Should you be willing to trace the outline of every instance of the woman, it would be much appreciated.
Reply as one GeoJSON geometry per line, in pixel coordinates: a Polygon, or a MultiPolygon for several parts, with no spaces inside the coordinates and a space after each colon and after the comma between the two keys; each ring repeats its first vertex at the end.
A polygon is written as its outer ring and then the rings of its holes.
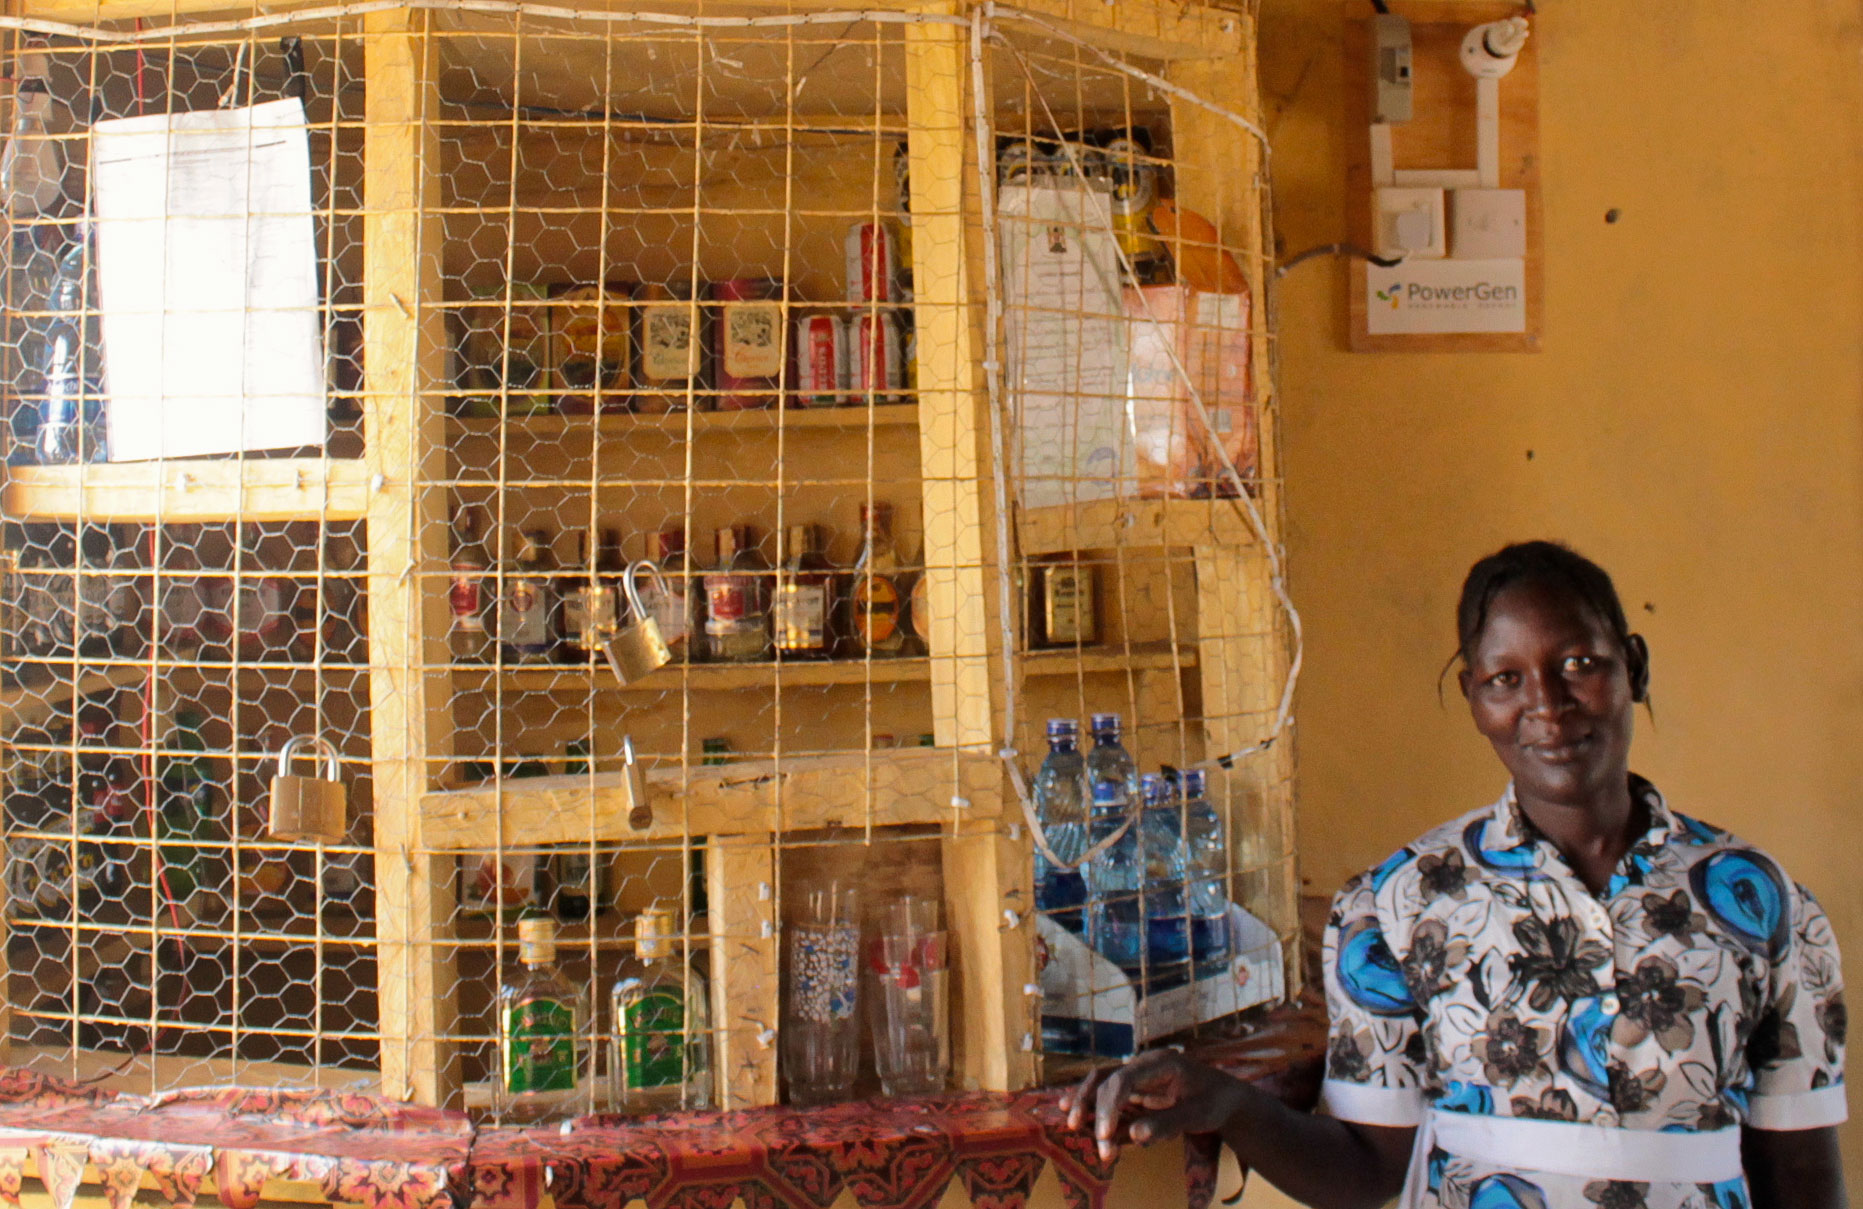
{"type": "Polygon", "coordinates": [[[1835,1127],[1847,1117],[1842,1084],[1845,1018],[1837,950],[1824,912],[1771,858],[1722,831],[1677,812],[1628,766],[1633,707],[1648,696],[1649,657],[1604,570],[1561,545],[1537,542],[1509,546],[1472,567],[1458,602],[1459,683],[1473,719],[1512,778],[1500,801],[1435,829],[1348,883],[1335,899],[1323,950],[1330,1028],[1323,1116],[1307,1114],[1173,1051],[1155,1051],[1087,1079],[1066,1101],[1075,1128],[1091,1120],[1103,1154],[1125,1136],[1142,1143],[1185,1132],[1220,1134],[1243,1162],[1300,1202],[1319,1207],[1379,1206],[1401,1193],[1404,1209],[1825,1209],[1846,1204],[1835,1127]]]}

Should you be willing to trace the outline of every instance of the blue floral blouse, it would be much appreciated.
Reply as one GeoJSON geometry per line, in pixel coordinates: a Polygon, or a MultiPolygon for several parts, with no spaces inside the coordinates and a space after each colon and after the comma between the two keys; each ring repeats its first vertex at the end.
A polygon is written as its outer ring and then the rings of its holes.
{"type": "MultiPolygon", "coordinates": [[[[1553,1121],[1630,1130],[1799,1129],[1833,1125],[1846,1119],[1843,1077],[1846,1018],[1837,945],[1824,910],[1773,859],[1726,832],[1672,811],[1648,782],[1632,779],[1651,811],[1651,829],[1630,848],[1604,892],[1595,896],[1518,808],[1511,785],[1499,802],[1438,827],[1348,883],[1335,898],[1323,952],[1330,1028],[1325,1101],[1334,1117],[1375,1126],[1418,1126],[1428,1110],[1553,1121]]],[[[1746,1209],[1745,1182],[1667,1184],[1495,1169],[1427,1144],[1404,1205],[1429,1209],[1746,1209]]]]}

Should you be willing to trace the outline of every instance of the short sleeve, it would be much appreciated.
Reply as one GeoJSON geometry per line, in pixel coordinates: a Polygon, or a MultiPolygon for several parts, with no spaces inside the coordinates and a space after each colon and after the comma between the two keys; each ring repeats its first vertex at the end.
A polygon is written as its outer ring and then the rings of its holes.
{"type": "Polygon", "coordinates": [[[1847,1020],[1838,949],[1828,917],[1812,895],[1800,885],[1790,894],[1791,926],[1773,968],[1768,1000],[1748,1042],[1747,1059],[1754,1078],[1747,1123],[1756,1129],[1799,1130],[1836,1125],[1848,1119],[1843,1077],[1847,1020]]]}
{"type": "Polygon", "coordinates": [[[1413,997],[1379,923],[1370,878],[1362,876],[1348,883],[1335,898],[1324,941],[1324,979],[1329,1015],[1329,1036],[1323,1101],[1330,1114],[1339,1119],[1369,1125],[1404,1127],[1420,1125],[1424,1109],[1422,1082],[1425,1060],[1420,1015],[1413,997]]]}

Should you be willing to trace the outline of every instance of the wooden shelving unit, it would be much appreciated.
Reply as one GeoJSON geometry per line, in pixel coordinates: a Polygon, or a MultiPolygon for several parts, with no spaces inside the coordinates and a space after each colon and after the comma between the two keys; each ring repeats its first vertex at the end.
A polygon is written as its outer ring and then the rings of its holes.
{"type": "MultiPolygon", "coordinates": [[[[720,1096],[727,1108],[775,1102],[781,929],[776,886],[786,837],[823,831],[930,838],[940,862],[946,917],[962,962],[954,1004],[958,1086],[1010,1090],[1037,1079],[1030,844],[1003,763],[1006,695],[1033,684],[1065,708],[1085,678],[1186,718],[1185,741],[1212,755],[1242,746],[1274,707],[1285,663],[1262,550],[1239,500],[1120,500],[1015,512],[1010,550],[997,549],[984,321],[983,229],[966,0],[888,1],[880,10],[931,19],[884,25],[898,78],[827,69],[816,75],[808,112],[766,115],[802,152],[775,158],[750,135],[716,152],[705,202],[735,213],[719,244],[773,244],[797,297],[833,298],[847,218],[893,187],[893,145],[903,134],[911,216],[916,385],[879,407],[478,418],[453,416],[455,335],[447,327],[470,270],[536,283],[542,270],[592,264],[616,231],[638,228],[640,280],[666,279],[680,254],[703,260],[695,197],[601,199],[636,185],[587,157],[611,125],[637,125],[624,143],[650,176],[688,153],[657,136],[674,117],[631,114],[660,66],[607,22],[576,27],[573,9],[468,36],[503,15],[375,5],[340,17],[342,64],[367,85],[341,121],[356,208],[334,215],[356,267],[346,306],[361,312],[363,455],[355,460],[292,457],[7,470],[0,503],[11,517],[126,522],[365,522],[368,665],[241,665],[276,690],[329,674],[367,673],[376,935],[310,940],[371,949],[376,960],[382,1090],[390,1096],[458,1104],[466,1078],[461,1058],[460,955],[504,936],[490,921],[459,918],[454,892],[461,852],[597,842],[624,850],[704,845],[720,1096]],[[857,504],[881,497],[900,506],[931,601],[930,656],[884,660],[670,666],[623,688],[605,666],[490,667],[455,662],[446,597],[452,507],[471,494],[498,491],[514,515],[582,529],[623,508],[724,525],[705,510],[851,526],[857,504]],[[646,823],[611,772],[445,787],[486,737],[579,693],[603,703],[565,720],[615,733],[702,709],[728,722],[736,699],[764,703],[805,694],[800,715],[846,750],[702,767],[693,753],[650,771],[646,823]],[[1072,550],[1176,550],[1185,619],[1115,633],[1100,647],[1016,653],[1006,685],[1002,654],[1020,643],[1021,619],[999,616],[997,569],[1022,559],[1072,550]],[[508,129],[453,130],[483,98],[510,99],[551,101],[543,116],[511,103],[508,129]],[[513,202],[488,220],[455,169],[465,152],[513,202]],[[863,748],[883,730],[934,735],[931,748],[863,748]],[[914,721],[911,729],[861,716],[863,697],[914,721]],[[762,480],[728,487],[735,467],[768,464],[762,480]],[[781,500],[756,513],[740,500],[754,489],[781,500]],[[498,465],[516,449],[535,464],[498,465]]],[[[1257,113],[1249,13],[1163,0],[1029,0],[1018,38],[1077,37],[1113,55],[1134,55],[1176,87],[1244,114],[1257,113]]],[[[1235,247],[1262,250],[1258,149],[1235,124],[1180,96],[1145,117],[1169,131],[1178,202],[1214,219],[1235,247]]],[[[170,24],[230,12],[226,0],[24,0],[18,15],[49,21],[170,24]]],[[[754,128],[786,60],[765,48],[707,84],[708,123],[754,128]]],[[[1287,814],[1286,744],[1228,781],[1228,799],[1265,816],[1287,814]]],[[[1273,419],[1264,405],[1259,507],[1277,524],[1273,419]]],[[[1130,121],[1131,80],[1120,78],[1087,103],[1094,121],[1130,121]]],[[[1023,78],[998,63],[988,83],[1005,119],[1025,101],[1023,78]]],[[[70,691],[139,683],[146,665],[129,661],[81,676],[70,691]]],[[[68,699],[21,689],[0,700],[19,720],[68,699]]],[[[1260,255],[1247,256],[1256,298],[1266,294],[1260,255]]],[[[1255,307],[1255,349],[1267,348],[1266,307],[1255,307]]],[[[598,923],[596,946],[619,939],[598,923]]]]}

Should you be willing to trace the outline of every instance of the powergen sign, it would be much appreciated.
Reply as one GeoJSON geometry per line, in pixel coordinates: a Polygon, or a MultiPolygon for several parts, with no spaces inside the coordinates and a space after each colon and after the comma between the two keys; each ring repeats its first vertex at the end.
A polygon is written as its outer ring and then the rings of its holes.
{"type": "Polygon", "coordinates": [[[1483,332],[1524,333],[1526,324],[1525,266],[1523,259],[1467,260],[1414,260],[1389,269],[1370,268],[1366,276],[1367,333],[1372,334],[1441,334],[1483,332]]]}

